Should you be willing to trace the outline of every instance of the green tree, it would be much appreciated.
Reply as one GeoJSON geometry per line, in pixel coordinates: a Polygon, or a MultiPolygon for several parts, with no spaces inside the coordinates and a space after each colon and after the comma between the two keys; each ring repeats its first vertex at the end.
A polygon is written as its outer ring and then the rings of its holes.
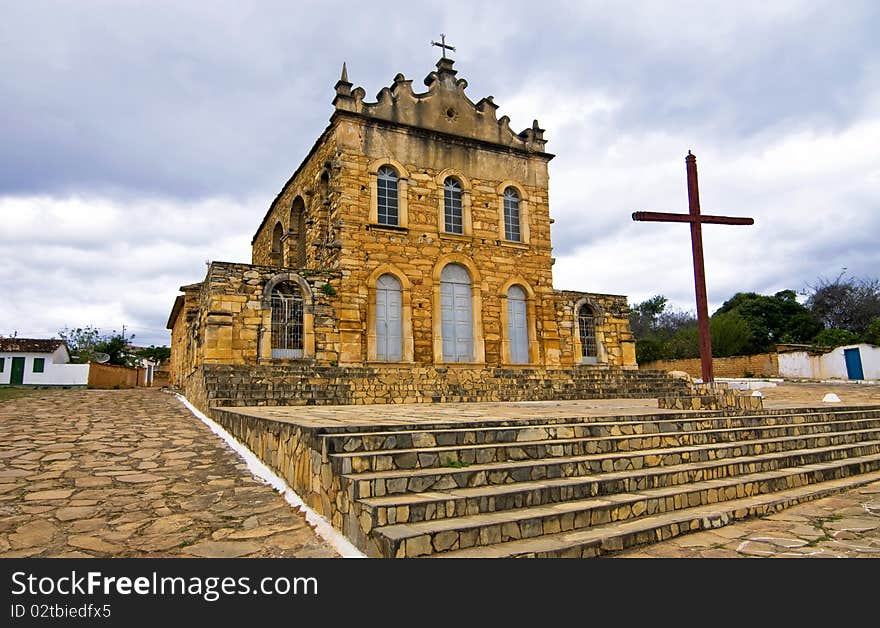
{"type": "Polygon", "coordinates": [[[836,347],[844,345],[855,344],[859,343],[862,339],[860,335],[848,330],[840,329],[823,329],[815,338],[813,344],[818,346],[827,347],[836,347]]]}
{"type": "Polygon", "coordinates": [[[113,330],[111,333],[102,337],[100,342],[95,345],[96,351],[110,355],[109,364],[124,366],[134,366],[137,361],[137,356],[127,348],[130,342],[134,337],[134,335],[126,336],[113,330]]]}
{"type": "Polygon", "coordinates": [[[880,346],[880,316],[872,320],[869,325],[868,330],[865,336],[865,340],[870,343],[880,346]]]}
{"type": "Polygon", "coordinates": [[[713,316],[735,312],[745,321],[748,329],[748,340],[742,348],[742,354],[751,354],[767,352],[776,344],[782,342],[809,342],[823,327],[808,308],[798,302],[796,293],[791,290],[783,290],[771,296],[762,295],[755,293],[738,293],[724,303],[713,316]]]}
{"type": "Polygon", "coordinates": [[[747,353],[751,341],[752,331],[747,321],[736,310],[714,314],[710,320],[710,327],[713,357],[725,357],[743,355],[747,353]]]}
{"type": "Polygon", "coordinates": [[[109,363],[126,366],[133,366],[138,358],[127,348],[134,336],[127,336],[114,330],[107,334],[92,326],[72,328],[66,327],[58,332],[59,337],[66,342],[71,355],[71,362],[76,363],[84,363],[95,360],[98,353],[105,353],[110,356],[109,363]]]}
{"type": "Polygon", "coordinates": [[[139,349],[135,353],[138,357],[148,359],[158,364],[167,361],[170,357],[171,351],[169,347],[165,346],[157,347],[153,344],[148,347],[139,349]]]}
{"type": "Polygon", "coordinates": [[[84,364],[95,359],[96,345],[101,342],[101,336],[100,332],[97,328],[90,326],[78,327],[73,329],[66,327],[58,332],[59,337],[65,342],[68,348],[72,363],[84,364]]]}

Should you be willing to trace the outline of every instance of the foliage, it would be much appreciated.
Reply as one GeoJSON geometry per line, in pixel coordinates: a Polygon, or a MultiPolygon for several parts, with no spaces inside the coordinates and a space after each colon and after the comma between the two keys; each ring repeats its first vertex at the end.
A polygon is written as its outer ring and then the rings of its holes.
{"type": "Polygon", "coordinates": [[[632,307],[629,318],[632,332],[636,338],[646,338],[651,332],[655,331],[660,316],[664,311],[668,302],[667,298],[661,295],[656,295],[632,307]]]}
{"type": "Polygon", "coordinates": [[[673,359],[669,356],[686,355],[691,352],[694,346],[698,348],[695,338],[688,328],[693,327],[695,331],[696,319],[692,313],[668,308],[668,299],[661,295],[656,295],[634,306],[630,313],[630,322],[636,341],[636,357],[638,362],[646,362],[662,359],[673,359]]]}
{"type": "Polygon", "coordinates": [[[336,289],[329,283],[323,283],[319,288],[320,291],[326,295],[331,297],[336,295],[337,293],[336,289]]]}
{"type": "Polygon", "coordinates": [[[713,317],[734,312],[740,316],[746,324],[747,330],[740,330],[748,334],[747,339],[740,347],[738,355],[762,353],[770,351],[775,344],[782,342],[808,342],[822,329],[822,325],[806,307],[798,302],[796,293],[791,290],[784,290],[770,296],[753,293],[737,293],[722,305],[713,317]]]}
{"type": "Polygon", "coordinates": [[[867,333],[865,335],[865,340],[870,343],[880,346],[880,317],[872,319],[868,327],[867,333]]]}
{"type": "Polygon", "coordinates": [[[102,334],[99,329],[92,326],[86,326],[72,329],[66,327],[58,332],[59,337],[66,342],[71,355],[71,362],[80,364],[96,360],[96,354],[105,353],[110,356],[109,363],[124,366],[133,366],[138,358],[127,349],[134,335],[126,336],[113,330],[110,334],[102,334]]]}
{"type": "MultiPolygon", "coordinates": [[[[752,293],[739,293],[726,302],[710,319],[713,354],[718,357],[755,354],[768,351],[778,342],[807,342],[821,329],[821,325],[797,299],[795,291],[785,290],[769,296],[752,293]]],[[[668,299],[658,295],[632,307],[630,321],[636,340],[636,356],[639,363],[662,359],[694,358],[699,356],[699,337],[696,318],[692,313],[668,308],[668,299]]]]}
{"type": "Polygon", "coordinates": [[[66,327],[58,332],[59,337],[66,343],[71,357],[71,362],[83,364],[93,360],[97,351],[96,346],[101,340],[101,335],[99,330],[91,326],[72,328],[66,327]]]}
{"type": "Polygon", "coordinates": [[[752,330],[747,320],[736,310],[717,313],[710,318],[710,325],[712,348],[713,355],[719,357],[727,357],[747,354],[752,336],[752,330]]]}
{"type": "Polygon", "coordinates": [[[815,317],[822,322],[827,329],[847,330],[860,335],[867,334],[872,321],[880,316],[880,280],[873,278],[845,278],[845,269],[833,281],[820,276],[814,285],[809,285],[808,296],[806,304],[815,317]]]}
{"type": "Polygon", "coordinates": [[[171,354],[171,349],[165,346],[157,347],[153,344],[148,347],[139,349],[134,352],[140,358],[148,359],[157,364],[161,364],[169,359],[171,354]]]}
{"type": "Polygon", "coordinates": [[[850,331],[842,329],[824,329],[814,338],[813,345],[824,347],[835,347],[852,344],[858,344],[861,340],[861,336],[850,331]]]}

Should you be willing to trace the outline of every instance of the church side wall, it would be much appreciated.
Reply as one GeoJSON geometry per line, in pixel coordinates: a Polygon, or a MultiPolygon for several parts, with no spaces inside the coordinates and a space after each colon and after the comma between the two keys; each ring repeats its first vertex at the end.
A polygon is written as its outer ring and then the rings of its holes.
{"type": "MultiPolygon", "coordinates": [[[[262,361],[283,362],[271,359],[271,309],[263,294],[268,281],[281,275],[292,279],[293,271],[271,267],[215,262],[210,267],[199,298],[198,314],[194,323],[197,327],[196,336],[204,339],[197,351],[196,364],[256,364],[262,361]]],[[[334,291],[340,275],[331,271],[315,271],[301,270],[297,276],[310,288],[304,308],[306,321],[304,332],[308,347],[304,362],[336,363],[339,356],[339,335],[335,311],[338,297],[334,291]]]]}
{"type": "Polygon", "coordinates": [[[173,386],[181,387],[186,379],[202,361],[197,325],[199,293],[198,291],[187,291],[184,296],[184,303],[173,324],[171,331],[170,382],[173,386]]]}
{"type": "Polygon", "coordinates": [[[332,195],[327,176],[322,178],[322,173],[332,170],[336,154],[336,146],[331,135],[306,161],[291,181],[287,183],[278,197],[273,203],[265,220],[255,236],[252,246],[252,261],[254,265],[277,266],[273,261],[272,242],[275,225],[280,221],[283,227],[282,247],[284,251],[284,266],[289,267],[296,258],[296,239],[293,235],[295,227],[291,225],[291,210],[296,197],[302,198],[305,208],[305,234],[306,246],[306,268],[328,267],[328,256],[335,250],[328,246],[334,239],[333,225],[328,225],[328,202],[332,195]]]}
{"type": "Polygon", "coordinates": [[[629,318],[629,309],[626,297],[618,295],[597,294],[572,291],[557,291],[557,311],[560,321],[559,326],[560,344],[563,366],[570,366],[580,364],[580,341],[576,336],[579,332],[577,311],[579,306],[586,303],[597,314],[596,335],[600,356],[599,363],[614,367],[629,369],[638,369],[635,357],[635,341],[630,329],[629,318]]]}

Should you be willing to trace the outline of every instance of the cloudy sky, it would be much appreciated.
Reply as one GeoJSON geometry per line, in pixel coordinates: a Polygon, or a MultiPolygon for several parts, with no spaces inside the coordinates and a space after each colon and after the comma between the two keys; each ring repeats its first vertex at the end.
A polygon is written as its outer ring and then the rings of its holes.
{"type": "Polygon", "coordinates": [[[687,211],[684,158],[690,148],[698,157],[703,212],[754,216],[755,227],[708,226],[704,229],[711,310],[737,291],[800,290],[821,275],[877,276],[880,263],[880,7],[877,2],[522,2],[518,3],[442,2],[399,3],[107,1],[47,2],[6,0],[0,29],[0,334],[49,337],[65,326],[92,325],[135,332],[137,344],[167,344],[165,325],[178,286],[203,279],[206,260],[249,261],[251,237],[267,207],[327,123],[341,63],[347,61],[351,80],[373,96],[400,71],[420,84],[440,55],[428,43],[443,31],[458,50],[452,56],[474,102],[491,93],[517,131],[538,118],[557,157],[550,164],[556,287],[628,295],[632,304],[660,292],[680,308],[694,308],[688,227],[631,222],[634,210],[687,211]]]}

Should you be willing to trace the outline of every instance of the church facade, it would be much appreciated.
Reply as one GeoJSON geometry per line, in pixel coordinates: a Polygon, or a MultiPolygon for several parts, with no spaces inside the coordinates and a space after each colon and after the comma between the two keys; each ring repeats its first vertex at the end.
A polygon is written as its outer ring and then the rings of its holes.
{"type": "MultiPolygon", "coordinates": [[[[428,91],[419,93],[400,73],[372,102],[364,102],[365,91],[350,84],[344,65],[329,124],[271,204],[253,236],[251,264],[212,262],[203,282],[182,287],[167,323],[172,332],[172,379],[186,389],[194,375],[202,378],[199,396],[204,396],[205,373],[220,364],[239,374],[267,368],[278,377],[295,372],[301,380],[334,369],[335,380],[393,372],[398,379],[412,373],[412,394],[363,396],[311,395],[300,385],[290,403],[308,403],[439,400],[415,380],[471,371],[488,388],[501,368],[506,377],[520,369],[552,380],[577,378],[581,372],[637,369],[625,296],[554,290],[548,167],[551,157],[538,121],[520,133],[512,132],[507,116],[497,117],[492,96],[472,103],[450,59],[442,58],[424,81],[428,91]]],[[[489,399],[493,395],[472,394],[455,398],[489,399]]]]}

